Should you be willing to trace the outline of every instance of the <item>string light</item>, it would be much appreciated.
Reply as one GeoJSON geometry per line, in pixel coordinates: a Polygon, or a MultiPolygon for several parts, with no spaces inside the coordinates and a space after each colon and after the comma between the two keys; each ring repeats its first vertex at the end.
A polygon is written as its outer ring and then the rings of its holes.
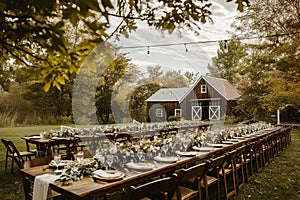
{"type": "MultiPolygon", "coordinates": [[[[289,36],[293,35],[300,34],[300,32],[294,32],[290,33],[274,34],[273,35],[259,36],[248,37],[240,38],[229,39],[215,40],[209,40],[192,42],[178,43],[170,43],[160,44],[156,44],[145,46],[146,45],[134,46],[122,46],[118,48],[121,49],[128,49],[147,48],[147,54],[150,54],[150,47],[164,47],[173,46],[184,45],[185,47],[185,51],[188,52],[187,45],[205,44],[214,43],[218,43],[222,41],[226,42],[225,43],[229,42],[227,41],[235,41],[250,40],[255,39],[272,38],[276,37],[276,45],[278,44],[279,46],[279,37],[285,36],[289,36]],[[278,37],[278,41],[277,43],[277,39],[278,37]]],[[[227,50],[228,48],[227,43],[226,45],[227,50]]],[[[225,46],[224,47],[225,49],[225,46]]]]}
{"type": "Polygon", "coordinates": [[[188,50],[186,45],[188,44],[184,43],[185,48],[185,52],[188,53],[188,50]]]}
{"type": "Polygon", "coordinates": [[[280,43],[279,41],[279,37],[280,36],[276,35],[276,39],[275,43],[276,47],[279,47],[280,43]]]}
{"type": "Polygon", "coordinates": [[[147,52],[148,56],[150,53],[150,48],[151,47],[147,46],[147,52]]]}
{"type": "Polygon", "coordinates": [[[224,48],[225,52],[228,52],[227,40],[224,40],[224,48]]]}

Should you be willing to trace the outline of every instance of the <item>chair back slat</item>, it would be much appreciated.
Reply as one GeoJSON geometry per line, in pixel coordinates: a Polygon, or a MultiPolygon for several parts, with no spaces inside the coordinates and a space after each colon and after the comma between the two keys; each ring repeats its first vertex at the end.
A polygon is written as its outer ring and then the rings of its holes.
{"type": "Polygon", "coordinates": [[[197,183],[200,177],[200,181],[203,178],[206,171],[207,164],[206,163],[202,163],[197,165],[196,165],[192,167],[186,169],[182,169],[178,171],[178,181],[183,182],[181,183],[187,182],[191,182],[195,184],[197,184],[197,183]]]}
{"type": "Polygon", "coordinates": [[[1,140],[2,142],[5,146],[7,150],[7,152],[17,164],[20,169],[24,168],[23,167],[23,165],[25,161],[17,149],[13,142],[8,140],[2,139],[1,140]]]}
{"type": "Polygon", "coordinates": [[[135,187],[136,186],[131,186],[128,190],[125,196],[125,200],[138,200],[144,198],[151,198],[151,197],[159,195],[159,194],[163,196],[164,197],[160,197],[160,199],[165,200],[169,200],[171,199],[174,192],[172,192],[173,188],[174,180],[176,179],[176,175],[175,173],[172,177],[168,177],[155,180],[145,184],[135,187]]]}
{"type": "Polygon", "coordinates": [[[25,161],[24,165],[24,169],[25,169],[38,166],[46,165],[50,163],[52,159],[51,157],[41,157],[37,158],[30,160],[25,161]]]}

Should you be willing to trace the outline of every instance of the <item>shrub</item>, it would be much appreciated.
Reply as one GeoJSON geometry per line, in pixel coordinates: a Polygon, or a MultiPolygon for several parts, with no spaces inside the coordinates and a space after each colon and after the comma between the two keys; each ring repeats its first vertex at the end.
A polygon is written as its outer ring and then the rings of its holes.
{"type": "Polygon", "coordinates": [[[168,119],[168,121],[180,121],[180,117],[176,116],[169,116],[168,119]]]}

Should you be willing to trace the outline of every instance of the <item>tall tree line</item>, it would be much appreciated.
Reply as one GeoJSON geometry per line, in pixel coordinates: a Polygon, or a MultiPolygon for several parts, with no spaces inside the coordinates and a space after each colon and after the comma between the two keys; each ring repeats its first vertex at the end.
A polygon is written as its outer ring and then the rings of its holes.
{"type": "Polygon", "coordinates": [[[299,15],[300,4],[299,0],[280,0],[276,1],[254,1],[251,7],[239,17],[233,25],[234,33],[226,48],[224,42],[219,44],[220,48],[216,57],[212,58],[212,64],[208,66],[211,74],[225,78],[229,80],[238,87],[242,95],[238,102],[236,109],[238,116],[249,119],[270,119],[270,116],[276,114],[276,110],[288,104],[293,104],[296,108],[300,109],[300,53],[300,13],[299,15]],[[255,38],[259,39],[240,40],[239,38],[255,38]]]}

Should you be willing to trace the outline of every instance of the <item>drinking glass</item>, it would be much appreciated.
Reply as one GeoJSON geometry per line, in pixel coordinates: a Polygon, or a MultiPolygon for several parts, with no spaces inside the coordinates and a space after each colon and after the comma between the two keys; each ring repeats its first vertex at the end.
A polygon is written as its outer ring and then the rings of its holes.
{"type": "Polygon", "coordinates": [[[58,170],[59,163],[61,162],[61,155],[60,154],[56,154],[56,156],[55,154],[53,159],[57,168],[55,169],[58,170]]]}
{"type": "Polygon", "coordinates": [[[144,155],[143,151],[138,151],[137,155],[139,160],[139,162],[141,162],[143,158],[143,153],[144,155]]]}
{"type": "Polygon", "coordinates": [[[111,169],[112,164],[114,160],[114,156],[112,154],[108,154],[106,157],[106,162],[108,165],[108,169],[111,169]]]}
{"type": "Polygon", "coordinates": [[[163,153],[164,151],[164,155],[166,158],[167,154],[169,148],[169,144],[164,144],[162,147],[163,153]]]}
{"type": "Polygon", "coordinates": [[[184,147],[184,151],[187,151],[188,149],[188,147],[191,141],[189,141],[191,140],[187,138],[183,138],[182,143],[184,147]]]}
{"type": "Polygon", "coordinates": [[[84,158],[84,152],[83,151],[79,151],[78,153],[77,151],[77,156],[76,156],[78,163],[82,163],[81,162],[84,158]]]}

